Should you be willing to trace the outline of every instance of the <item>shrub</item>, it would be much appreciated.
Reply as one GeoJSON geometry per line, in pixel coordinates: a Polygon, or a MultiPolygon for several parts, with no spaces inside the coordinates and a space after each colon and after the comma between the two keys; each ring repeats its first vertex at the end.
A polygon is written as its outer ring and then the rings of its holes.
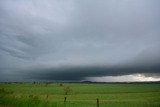
{"type": "Polygon", "coordinates": [[[71,86],[64,86],[64,91],[65,95],[66,95],[72,91],[73,90],[69,87],[71,86]]]}

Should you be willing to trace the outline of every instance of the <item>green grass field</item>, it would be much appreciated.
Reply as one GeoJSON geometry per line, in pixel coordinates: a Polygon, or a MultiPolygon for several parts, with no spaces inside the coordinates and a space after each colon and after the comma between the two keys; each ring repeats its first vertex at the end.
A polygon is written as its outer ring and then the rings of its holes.
{"type": "Polygon", "coordinates": [[[99,101],[99,107],[160,107],[160,84],[95,84],[69,83],[71,84],[63,83],[62,87],[59,83],[49,84],[37,84],[25,83],[23,84],[0,84],[0,107],[96,107],[96,100],[98,97],[99,101]],[[65,95],[64,88],[64,87],[69,86],[72,91],[65,95]],[[68,97],[65,103],[64,102],[64,97],[68,97]]]}

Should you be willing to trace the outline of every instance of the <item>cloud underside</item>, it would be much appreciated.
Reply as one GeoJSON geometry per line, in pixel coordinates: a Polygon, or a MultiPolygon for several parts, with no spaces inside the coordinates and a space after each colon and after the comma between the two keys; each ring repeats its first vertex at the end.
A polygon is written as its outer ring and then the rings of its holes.
{"type": "Polygon", "coordinates": [[[147,77],[148,76],[158,77],[160,76],[159,73],[160,69],[159,67],[155,67],[135,68],[119,68],[113,67],[115,68],[98,67],[92,67],[94,66],[90,67],[82,67],[64,68],[52,69],[54,68],[37,70],[35,73],[36,70],[32,71],[28,71],[28,73],[25,73],[21,76],[23,76],[29,79],[34,80],[32,79],[39,80],[59,80],[64,81],[62,80],[73,81],[77,81],[84,80],[88,77],[96,77],[113,76],[131,75],[134,74],[142,74],[147,77]],[[25,74],[25,76],[23,75],[25,74]]]}

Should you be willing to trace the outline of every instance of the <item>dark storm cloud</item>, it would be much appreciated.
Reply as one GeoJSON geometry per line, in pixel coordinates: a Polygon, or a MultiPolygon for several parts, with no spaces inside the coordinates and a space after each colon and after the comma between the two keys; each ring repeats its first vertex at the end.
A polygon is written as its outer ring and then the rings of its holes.
{"type": "Polygon", "coordinates": [[[104,0],[100,1],[94,0],[68,0],[70,1],[58,0],[53,1],[51,0],[42,1],[34,0],[1,0],[0,3],[0,70],[1,80],[16,80],[19,75],[21,79],[24,77],[32,80],[36,79],[53,80],[80,80],[86,77],[112,75],[122,75],[138,73],[159,73],[160,59],[160,19],[159,8],[160,1],[158,0],[114,0],[104,0]]]}
{"type": "Polygon", "coordinates": [[[33,70],[38,72],[33,72],[32,70],[28,70],[28,72],[24,74],[27,75],[29,75],[29,78],[27,79],[44,80],[83,80],[87,77],[94,77],[111,76],[118,76],[134,74],[144,74],[144,76],[149,77],[149,76],[154,77],[155,77],[159,78],[159,74],[160,68],[159,66],[145,67],[124,67],[126,68],[120,67],[114,67],[96,66],[87,66],[85,67],[73,67],[69,68],[70,67],[53,68],[43,69],[33,70]]]}

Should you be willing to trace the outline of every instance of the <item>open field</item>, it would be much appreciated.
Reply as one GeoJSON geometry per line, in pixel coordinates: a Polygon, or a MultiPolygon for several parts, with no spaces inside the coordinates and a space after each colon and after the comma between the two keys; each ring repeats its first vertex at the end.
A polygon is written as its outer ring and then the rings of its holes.
{"type": "Polygon", "coordinates": [[[61,83],[45,84],[40,84],[24,83],[22,84],[0,84],[0,107],[97,107],[97,102],[96,100],[98,97],[99,101],[99,107],[160,107],[160,84],[144,84],[146,83],[140,84],[93,84],[71,83],[65,83],[59,84],[61,83]],[[66,95],[63,88],[67,86],[70,87],[71,91],[66,95]],[[63,101],[66,96],[66,102],[63,101]]]}

